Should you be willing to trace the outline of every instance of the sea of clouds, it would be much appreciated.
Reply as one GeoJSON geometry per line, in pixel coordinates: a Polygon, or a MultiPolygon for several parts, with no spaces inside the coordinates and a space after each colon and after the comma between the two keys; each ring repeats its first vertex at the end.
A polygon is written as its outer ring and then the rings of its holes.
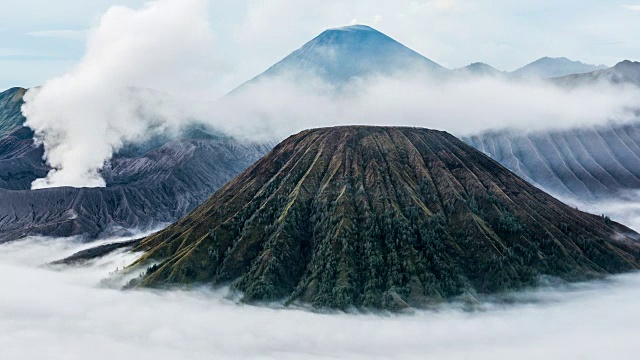
{"type": "Polygon", "coordinates": [[[640,301],[640,273],[612,277],[605,281],[550,288],[514,295],[515,303],[509,305],[487,303],[472,309],[461,305],[448,305],[432,311],[421,311],[408,315],[374,314],[321,314],[298,309],[265,308],[239,304],[227,298],[224,291],[205,290],[160,292],[150,291],[123,291],[118,287],[127,279],[105,281],[136,258],[136,254],[119,252],[81,267],[48,267],[42,265],[90,246],[70,239],[32,238],[0,246],[0,359],[195,359],[541,359],[636,359],[640,351],[640,301]]]}

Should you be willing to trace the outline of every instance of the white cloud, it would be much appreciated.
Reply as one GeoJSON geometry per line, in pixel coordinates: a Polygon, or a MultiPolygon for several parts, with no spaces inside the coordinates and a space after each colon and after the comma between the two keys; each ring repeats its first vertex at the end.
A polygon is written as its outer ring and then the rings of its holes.
{"type": "Polygon", "coordinates": [[[282,310],[240,305],[224,299],[221,293],[206,291],[179,292],[121,291],[101,285],[100,280],[132,259],[131,255],[117,254],[83,268],[70,268],[56,271],[37,266],[83,247],[65,240],[50,239],[46,241],[33,240],[0,245],[0,288],[4,289],[0,301],[0,358],[9,360],[46,359],[181,359],[430,359],[570,359],[635,359],[640,350],[637,338],[640,319],[640,274],[634,274],[617,277],[605,282],[575,285],[564,289],[548,289],[516,296],[522,303],[505,306],[486,304],[477,311],[464,311],[456,305],[410,315],[369,315],[319,314],[296,310],[282,310]]]}
{"type": "Polygon", "coordinates": [[[634,11],[640,11],[640,5],[623,5],[623,7],[629,10],[634,11]]]}
{"type": "Polygon", "coordinates": [[[352,124],[426,127],[449,131],[458,136],[474,134],[486,130],[508,128],[523,130],[563,129],[579,126],[603,125],[611,121],[625,122],[639,119],[630,109],[637,109],[640,87],[617,87],[606,84],[568,90],[544,82],[527,83],[488,78],[445,81],[425,75],[408,72],[390,77],[374,77],[357,80],[334,94],[332,87],[318,79],[307,77],[292,79],[283,77],[252,84],[245,91],[224,99],[218,106],[199,109],[197,104],[192,104],[192,110],[201,113],[197,118],[209,119],[213,125],[236,136],[257,139],[268,137],[280,139],[307,128],[352,124]]]}

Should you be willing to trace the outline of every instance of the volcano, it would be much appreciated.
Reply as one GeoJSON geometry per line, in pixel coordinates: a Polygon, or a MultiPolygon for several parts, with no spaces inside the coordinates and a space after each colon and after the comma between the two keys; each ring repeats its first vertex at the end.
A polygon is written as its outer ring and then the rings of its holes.
{"type": "Polygon", "coordinates": [[[449,70],[409,48],[390,37],[368,26],[362,25],[353,25],[344,27],[326,30],[272,66],[264,72],[239,87],[232,93],[238,93],[248,85],[280,77],[289,77],[293,80],[307,81],[316,77],[330,84],[337,85],[342,85],[356,78],[378,75],[384,75],[388,76],[396,73],[409,71],[434,75],[444,75],[449,70]]]}
{"type": "Polygon", "coordinates": [[[136,265],[154,263],[139,280],[138,286],[163,287],[206,284],[215,286],[230,285],[248,302],[283,301],[288,304],[306,304],[319,308],[365,308],[398,310],[409,307],[421,307],[467,294],[492,294],[533,286],[545,275],[571,281],[585,280],[640,268],[640,235],[608,218],[585,213],[564,204],[520,178],[492,159],[445,132],[418,128],[345,126],[304,131],[285,140],[260,160],[235,178],[187,216],[164,230],[143,239],[137,250],[146,251],[136,265]]]}

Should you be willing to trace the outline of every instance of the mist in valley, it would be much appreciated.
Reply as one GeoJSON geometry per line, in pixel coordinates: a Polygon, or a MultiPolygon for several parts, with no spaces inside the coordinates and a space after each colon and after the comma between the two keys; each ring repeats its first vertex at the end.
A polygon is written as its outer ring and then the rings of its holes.
{"type": "Polygon", "coordinates": [[[26,240],[0,245],[0,286],[4,290],[0,300],[0,359],[132,358],[145,359],[328,359],[337,358],[370,359],[429,359],[537,359],[541,357],[594,359],[599,358],[634,359],[640,348],[636,339],[640,332],[637,325],[640,320],[640,274],[623,275],[596,282],[551,287],[510,295],[511,304],[484,302],[479,305],[452,304],[409,314],[316,313],[301,309],[249,306],[234,302],[225,290],[161,291],[141,290],[121,291],[120,287],[127,279],[105,281],[106,278],[117,279],[117,271],[132,262],[138,254],[120,252],[78,267],[49,267],[42,264],[62,258],[89,246],[70,239],[31,238],[26,240]]]}

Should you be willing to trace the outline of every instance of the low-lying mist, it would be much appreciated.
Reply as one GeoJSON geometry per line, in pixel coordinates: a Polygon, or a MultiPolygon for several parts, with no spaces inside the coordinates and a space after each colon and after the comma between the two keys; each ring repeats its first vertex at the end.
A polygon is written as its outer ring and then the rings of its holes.
{"type": "Polygon", "coordinates": [[[40,265],[66,256],[86,246],[67,239],[32,239],[0,245],[0,358],[13,360],[42,358],[51,359],[287,359],[515,359],[563,358],[570,359],[635,359],[640,350],[637,338],[640,333],[640,273],[618,276],[605,281],[544,289],[513,296],[520,302],[510,305],[485,304],[470,312],[457,305],[446,306],[433,311],[422,311],[409,315],[371,314],[320,314],[301,310],[264,308],[237,304],[225,298],[224,293],[202,290],[187,292],[122,291],[102,279],[134,260],[137,254],[117,253],[82,267],[47,268],[40,265]]]}
{"type": "Polygon", "coordinates": [[[225,76],[221,55],[216,53],[215,38],[207,19],[207,0],[155,0],[136,10],[124,7],[114,7],[104,15],[87,40],[85,56],[70,72],[29,91],[23,111],[38,140],[44,144],[46,159],[53,169],[46,178],[34,182],[32,188],[63,186],[105,186],[99,170],[123,144],[144,141],[155,133],[176,130],[195,122],[201,122],[240,138],[255,140],[280,140],[303,129],[325,126],[355,124],[419,126],[446,130],[456,135],[465,135],[496,128],[542,129],[580,126],[635,120],[640,88],[603,84],[569,90],[544,82],[518,82],[486,77],[452,77],[448,79],[399,69],[391,76],[371,76],[353,79],[345,84],[335,85],[315,76],[312,68],[302,68],[280,76],[250,83],[220,100],[220,94],[209,86],[213,79],[225,76]]]}

